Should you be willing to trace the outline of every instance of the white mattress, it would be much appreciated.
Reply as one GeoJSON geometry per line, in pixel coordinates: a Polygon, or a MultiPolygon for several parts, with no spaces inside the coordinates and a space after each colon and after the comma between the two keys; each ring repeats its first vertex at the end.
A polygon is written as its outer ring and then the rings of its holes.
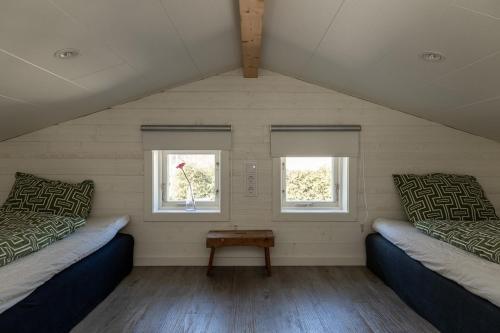
{"type": "Polygon", "coordinates": [[[39,251],[25,257],[19,259],[7,265],[0,267],[0,313],[1,313],[25,298],[38,287],[44,283],[56,274],[78,261],[94,252],[109,242],[129,221],[129,216],[123,216],[121,217],[89,218],[86,224],[75,232],[67,237],[39,251]]]}
{"type": "Polygon", "coordinates": [[[475,255],[455,247],[445,242],[438,240],[426,235],[421,232],[408,222],[379,218],[374,223],[373,228],[389,241],[404,251],[412,258],[420,262],[426,267],[434,271],[447,278],[456,282],[471,292],[487,300],[500,307],[500,265],[481,258],[475,255]]]}

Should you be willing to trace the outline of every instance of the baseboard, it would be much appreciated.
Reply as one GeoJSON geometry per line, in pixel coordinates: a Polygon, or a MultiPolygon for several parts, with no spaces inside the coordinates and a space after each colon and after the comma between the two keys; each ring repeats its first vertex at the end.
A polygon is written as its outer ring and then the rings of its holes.
{"type": "MultiPolygon", "coordinates": [[[[271,257],[272,266],[365,266],[365,257],[271,257]]],[[[134,266],[206,266],[208,261],[208,257],[136,257],[134,260],[134,266]]],[[[264,264],[263,258],[251,257],[244,257],[240,258],[236,257],[215,257],[214,266],[260,266],[264,264]]]]}

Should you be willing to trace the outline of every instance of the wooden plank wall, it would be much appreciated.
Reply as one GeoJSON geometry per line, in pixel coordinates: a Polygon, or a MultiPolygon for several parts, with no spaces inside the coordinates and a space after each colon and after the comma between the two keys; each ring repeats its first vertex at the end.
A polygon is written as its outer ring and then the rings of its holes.
{"type": "MultiPolygon", "coordinates": [[[[31,172],[46,177],[75,181],[90,178],[96,180],[97,188],[94,215],[129,214],[133,220],[127,230],[136,237],[136,265],[205,265],[208,255],[203,238],[208,229],[230,227],[275,229],[277,246],[271,252],[276,265],[364,264],[364,238],[369,228],[361,233],[361,224],[369,225],[375,217],[402,218],[400,204],[391,181],[391,173],[455,172],[472,174],[478,177],[495,206],[500,210],[500,144],[492,141],[471,135],[291,78],[266,71],[256,80],[245,80],[238,70],[183,86],[133,102],[0,143],[0,201],[4,200],[12,184],[15,171],[31,172]],[[302,124],[306,123],[359,124],[363,125],[361,150],[366,160],[366,194],[368,206],[367,221],[364,208],[363,181],[359,180],[359,221],[339,223],[317,222],[300,222],[288,223],[271,221],[271,165],[268,126],[273,123],[302,124]],[[140,125],[147,123],[216,123],[229,123],[233,125],[232,177],[232,219],[230,223],[158,222],[144,222],[142,217],[143,201],[143,158],[140,125]],[[243,162],[255,159],[258,163],[258,197],[244,197],[243,162]]],[[[262,264],[262,252],[252,249],[227,249],[220,252],[215,264],[262,264]]]]}

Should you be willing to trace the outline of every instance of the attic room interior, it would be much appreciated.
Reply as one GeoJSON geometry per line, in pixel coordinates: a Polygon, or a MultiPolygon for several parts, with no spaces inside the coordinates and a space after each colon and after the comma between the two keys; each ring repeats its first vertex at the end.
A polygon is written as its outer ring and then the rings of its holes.
{"type": "Polygon", "coordinates": [[[168,332],[475,332],[500,332],[500,177],[500,5],[494,0],[43,0],[0,0],[0,333],[168,332]]]}

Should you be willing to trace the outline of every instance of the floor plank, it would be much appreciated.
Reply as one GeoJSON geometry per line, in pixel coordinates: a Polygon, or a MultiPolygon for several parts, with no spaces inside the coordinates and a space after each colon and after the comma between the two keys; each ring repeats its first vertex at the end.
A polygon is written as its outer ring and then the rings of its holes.
{"type": "Polygon", "coordinates": [[[438,332],[435,328],[405,305],[398,297],[365,267],[274,267],[272,277],[267,277],[261,267],[217,267],[211,277],[206,277],[204,267],[136,267],[130,275],[117,287],[115,291],[78,325],[72,333],[157,332],[212,332],[216,333],[249,332],[419,332],[438,332]]]}

